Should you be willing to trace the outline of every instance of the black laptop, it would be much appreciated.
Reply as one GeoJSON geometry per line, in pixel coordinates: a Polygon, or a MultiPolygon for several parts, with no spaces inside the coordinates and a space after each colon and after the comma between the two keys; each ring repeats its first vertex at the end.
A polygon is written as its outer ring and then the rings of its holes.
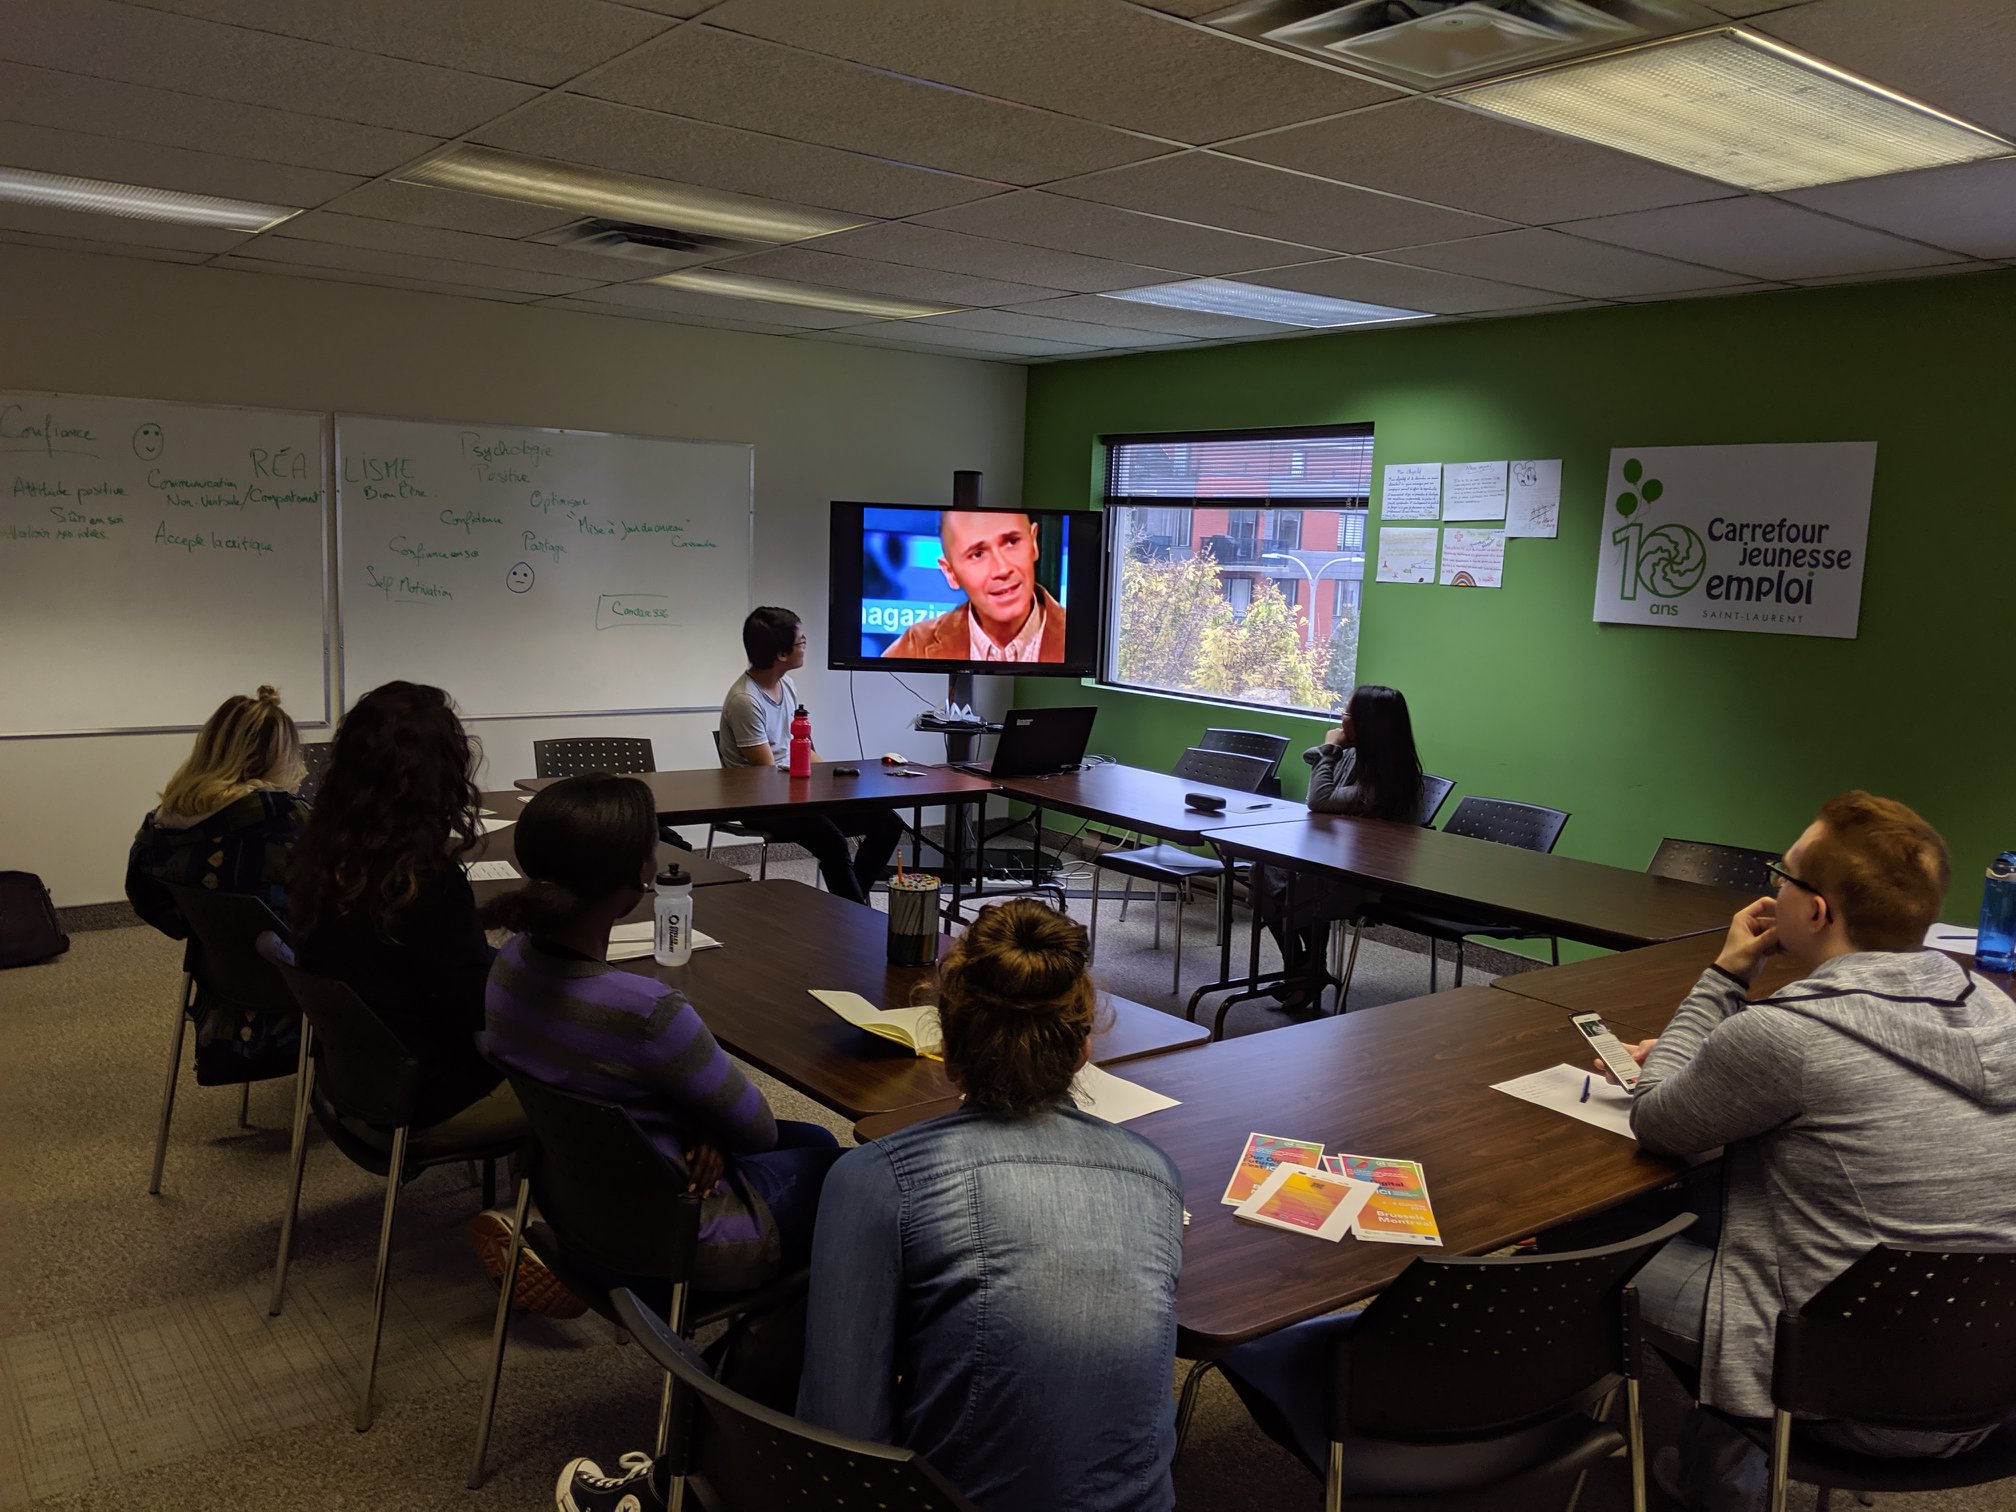
{"type": "Polygon", "coordinates": [[[1052,775],[1080,765],[1087,749],[1097,706],[1077,706],[1009,710],[991,762],[959,763],[959,769],[981,776],[1002,778],[1052,775]]]}

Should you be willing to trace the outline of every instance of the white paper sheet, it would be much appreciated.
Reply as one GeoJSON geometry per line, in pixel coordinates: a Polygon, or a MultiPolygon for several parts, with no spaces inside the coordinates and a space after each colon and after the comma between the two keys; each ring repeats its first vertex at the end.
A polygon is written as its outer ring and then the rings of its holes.
{"type": "Polygon", "coordinates": [[[528,793],[518,795],[516,801],[520,803],[529,803],[534,795],[528,793]]]}
{"type": "Polygon", "coordinates": [[[1376,582],[1427,584],[1435,581],[1438,539],[1441,533],[1435,528],[1381,526],[1378,534],[1376,582]]]}
{"type": "Polygon", "coordinates": [[[1631,1095],[1599,1075],[1566,1063],[1498,1084],[1493,1089],[1632,1139],[1629,1118],[1631,1095]],[[1585,1085],[1589,1096],[1583,1101],[1585,1085]]]}
{"type": "Polygon", "coordinates": [[[1179,1101],[1114,1075],[1088,1062],[1079,1070],[1071,1088],[1071,1096],[1079,1109],[1111,1123],[1117,1124],[1163,1109],[1180,1105],[1179,1101]]]}
{"type": "Polygon", "coordinates": [[[1381,502],[1381,518],[1385,520],[1434,520],[1439,517],[1441,505],[1442,469],[1441,464],[1431,463],[1389,464],[1384,468],[1381,502]]]}
{"type": "Polygon", "coordinates": [[[522,874],[507,860],[469,862],[466,870],[469,881],[507,881],[520,880],[522,874]]]}
{"type": "Polygon", "coordinates": [[[1442,517],[1445,521],[1502,519],[1506,515],[1508,462],[1503,461],[1445,464],[1443,471],[1443,506],[1442,517]]]}
{"type": "MultiPolygon", "coordinates": [[[[607,958],[611,962],[652,956],[655,942],[655,923],[647,920],[633,923],[620,923],[612,928],[607,958]]],[[[692,948],[695,952],[721,947],[721,942],[695,929],[692,948]]]]}
{"type": "Polygon", "coordinates": [[[1446,586],[1497,588],[1502,586],[1505,532],[1501,530],[1461,527],[1444,530],[1442,534],[1439,583],[1446,586]]]}
{"type": "Polygon", "coordinates": [[[492,817],[480,817],[476,818],[476,832],[478,836],[485,836],[511,826],[517,822],[515,818],[503,819],[492,817]]]}
{"type": "Polygon", "coordinates": [[[1978,929],[1936,922],[1926,931],[1924,942],[1925,946],[1961,954],[1974,954],[1978,943],[1978,929]]]}
{"type": "Polygon", "coordinates": [[[1514,460],[1510,465],[1505,534],[1512,537],[1555,538],[1558,534],[1561,470],[1561,460],[1514,460]]]}

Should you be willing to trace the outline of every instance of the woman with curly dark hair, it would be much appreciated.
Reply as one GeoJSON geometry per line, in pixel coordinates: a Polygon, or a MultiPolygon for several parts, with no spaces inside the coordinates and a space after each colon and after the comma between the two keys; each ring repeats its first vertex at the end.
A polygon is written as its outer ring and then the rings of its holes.
{"type": "Polygon", "coordinates": [[[346,983],[377,1013],[421,1066],[416,1129],[430,1128],[458,1115],[523,1122],[514,1097],[478,1053],[474,1037],[483,1027],[485,986],[492,953],[477,922],[475,900],[460,859],[475,844],[479,794],[471,777],[478,755],[443,690],[401,681],[383,685],[358,700],[338,729],[320,793],[295,852],[288,897],[300,965],[346,983]]]}

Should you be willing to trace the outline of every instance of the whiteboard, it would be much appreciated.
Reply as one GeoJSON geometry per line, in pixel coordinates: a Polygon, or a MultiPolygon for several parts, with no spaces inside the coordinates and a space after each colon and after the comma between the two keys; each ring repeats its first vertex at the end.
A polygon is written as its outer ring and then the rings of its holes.
{"type": "Polygon", "coordinates": [[[344,705],[391,678],[444,687],[468,718],[669,711],[713,707],[745,662],[739,630],[749,608],[753,487],[753,447],[590,432],[336,416],[341,683],[344,705]]]}
{"type": "Polygon", "coordinates": [[[273,683],[298,722],[325,723],[330,715],[327,664],[327,424],[320,414],[70,395],[0,392],[0,717],[0,736],[79,734],[198,727],[225,697],[273,683]]]}

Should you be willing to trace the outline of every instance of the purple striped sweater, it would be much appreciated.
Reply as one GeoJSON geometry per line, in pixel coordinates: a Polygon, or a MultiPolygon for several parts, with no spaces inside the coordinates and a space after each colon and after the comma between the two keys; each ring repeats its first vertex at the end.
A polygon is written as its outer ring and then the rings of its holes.
{"type": "Polygon", "coordinates": [[[492,965],[486,993],[486,1048],[498,1061],[555,1088],[624,1105],[655,1146],[683,1170],[688,1141],[712,1142],[727,1156],[728,1174],[704,1200],[695,1283],[705,1290],[748,1286],[774,1273],[780,1263],[779,1235],[766,1205],[735,1173],[735,1157],[771,1150],[779,1139],[775,1120],[761,1093],[731,1061],[681,992],[658,982],[570,952],[562,954],[519,934],[509,941],[492,965]]]}

